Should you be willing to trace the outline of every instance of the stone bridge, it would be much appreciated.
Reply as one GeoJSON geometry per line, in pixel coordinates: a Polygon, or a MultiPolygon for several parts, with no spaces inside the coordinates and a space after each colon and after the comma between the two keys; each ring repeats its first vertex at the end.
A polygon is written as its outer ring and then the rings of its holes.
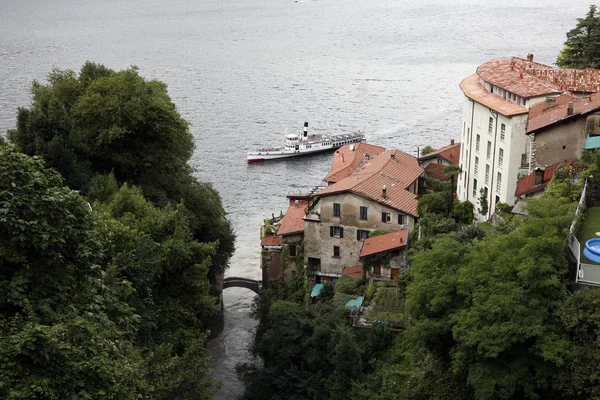
{"type": "Polygon", "coordinates": [[[241,287],[249,289],[253,291],[258,294],[259,291],[262,286],[262,281],[255,280],[246,278],[236,277],[228,277],[223,280],[223,289],[231,287],[241,287]]]}

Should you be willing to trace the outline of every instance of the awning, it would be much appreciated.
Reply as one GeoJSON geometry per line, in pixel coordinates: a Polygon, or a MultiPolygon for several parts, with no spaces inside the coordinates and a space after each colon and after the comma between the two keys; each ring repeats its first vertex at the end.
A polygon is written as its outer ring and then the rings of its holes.
{"type": "Polygon", "coordinates": [[[324,284],[316,284],[313,288],[310,296],[313,297],[318,297],[324,286],[324,284]]]}
{"type": "Polygon", "coordinates": [[[348,301],[345,306],[347,308],[353,309],[357,309],[361,307],[363,303],[364,299],[363,295],[354,299],[348,301]]]}

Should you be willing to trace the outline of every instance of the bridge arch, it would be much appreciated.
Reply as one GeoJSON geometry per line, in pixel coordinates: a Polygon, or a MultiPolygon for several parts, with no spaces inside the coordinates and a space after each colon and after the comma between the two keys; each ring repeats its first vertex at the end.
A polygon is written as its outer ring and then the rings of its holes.
{"type": "Polygon", "coordinates": [[[258,294],[262,286],[262,281],[245,278],[237,277],[228,277],[223,280],[223,289],[234,287],[240,287],[249,289],[253,291],[258,294]]]}

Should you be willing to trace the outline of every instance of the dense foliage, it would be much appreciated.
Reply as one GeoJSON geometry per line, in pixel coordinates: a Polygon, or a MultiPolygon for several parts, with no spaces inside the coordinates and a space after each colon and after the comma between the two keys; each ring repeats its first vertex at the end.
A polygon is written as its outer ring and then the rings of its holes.
{"type": "Polygon", "coordinates": [[[33,100],[30,107],[18,109],[17,128],[9,132],[9,139],[20,146],[25,154],[43,156],[49,166],[60,172],[69,187],[87,193],[97,175],[113,174],[118,182],[138,186],[145,197],[158,206],[183,203],[193,236],[201,242],[218,242],[218,250],[212,257],[213,268],[223,271],[233,250],[234,236],[217,192],[208,184],[199,182],[193,177],[191,168],[187,163],[194,149],[194,143],[186,122],[179,114],[167,93],[166,85],[158,81],[148,81],[139,75],[136,67],[116,72],[101,65],[87,62],[78,75],[72,71],[53,70],[48,76],[48,85],[34,82],[32,89],[33,100]]]}
{"type": "Polygon", "coordinates": [[[193,151],[193,142],[186,122],[179,116],[162,83],[142,79],[135,68],[118,72],[87,62],[78,76],[71,71],[52,71],[48,85],[32,84],[32,106],[18,110],[17,129],[9,132],[9,138],[21,148],[0,141],[0,398],[15,399],[196,399],[211,398],[217,386],[209,374],[206,350],[207,323],[219,310],[210,279],[225,269],[233,249],[234,236],[217,192],[209,185],[196,181],[187,162],[193,151]]]}
{"type": "Polygon", "coordinates": [[[59,174],[45,168],[42,160],[26,156],[10,145],[0,145],[0,361],[0,397],[12,399],[115,398],[207,398],[214,392],[214,383],[208,374],[207,358],[204,349],[205,334],[202,322],[216,310],[215,300],[209,295],[208,264],[217,244],[200,244],[192,238],[184,212],[169,207],[157,208],[146,201],[136,189],[124,185],[111,195],[108,203],[95,202],[93,207],[80,195],[64,186],[59,174]]]}
{"type": "Polygon", "coordinates": [[[566,34],[567,39],[557,59],[557,66],[564,68],[600,68],[600,17],[596,5],[591,5],[589,10],[585,17],[577,19],[578,22],[576,26],[566,34]]]}

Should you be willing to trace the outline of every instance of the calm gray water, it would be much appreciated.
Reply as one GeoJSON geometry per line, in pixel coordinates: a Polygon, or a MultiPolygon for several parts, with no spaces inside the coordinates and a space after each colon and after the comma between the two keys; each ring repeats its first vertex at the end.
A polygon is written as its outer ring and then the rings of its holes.
{"type": "MultiPolygon", "coordinates": [[[[460,136],[462,99],[458,85],[460,80],[473,72],[478,64],[493,58],[534,53],[537,61],[552,63],[564,41],[565,34],[587,10],[591,0],[507,0],[500,2],[481,0],[361,1],[339,0],[177,0],[167,1],[149,0],[0,0],[0,131],[14,127],[16,108],[30,103],[28,90],[33,79],[42,80],[53,67],[78,70],[87,59],[118,70],[136,64],[142,75],[168,83],[171,97],[190,124],[197,144],[192,162],[200,179],[211,182],[219,190],[238,235],[237,247],[228,276],[259,277],[259,231],[262,215],[286,209],[286,193],[304,191],[319,183],[331,164],[329,155],[260,165],[246,165],[245,153],[256,146],[281,144],[284,132],[299,129],[305,120],[317,131],[330,132],[365,130],[369,142],[414,153],[418,145],[440,146],[460,136]]],[[[249,290],[232,288],[225,291],[226,316],[224,334],[208,343],[214,355],[214,376],[225,383],[217,399],[233,399],[242,389],[234,374],[234,364],[248,358],[247,348],[256,323],[248,317],[253,295],[249,290]]]]}

